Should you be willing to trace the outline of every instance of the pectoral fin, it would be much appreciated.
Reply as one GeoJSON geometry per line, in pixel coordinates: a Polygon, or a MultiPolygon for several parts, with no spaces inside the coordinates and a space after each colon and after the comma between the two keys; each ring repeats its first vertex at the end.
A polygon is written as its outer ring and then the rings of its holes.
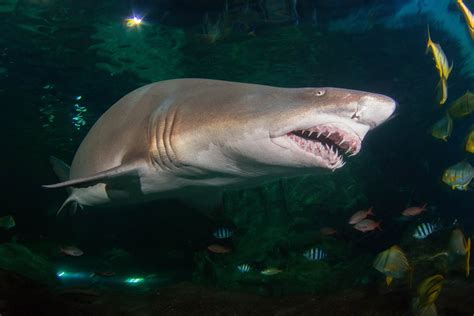
{"type": "Polygon", "coordinates": [[[84,187],[91,186],[98,183],[105,183],[109,180],[118,178],[123,176],[127,176],[134,175],[138,173],[138,168],[136,164],[132,165],[121,165],[86,177],[74,179],[54,184],[48,185],[44,185],[41,187],[48,188],[56,188],[79,187],[84,187]]]}

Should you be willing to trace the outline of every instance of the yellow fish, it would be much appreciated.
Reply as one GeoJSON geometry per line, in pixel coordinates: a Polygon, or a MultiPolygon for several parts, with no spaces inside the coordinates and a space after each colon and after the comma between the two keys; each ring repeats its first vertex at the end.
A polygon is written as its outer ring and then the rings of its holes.
{"type": "Polygon", "coordinates": [[[466,240],[464,234],[460,229],[456,228],[452,232],[449,244],[448,253],[452,256],[465,256],[465,263],[466,277],[468,277],[470,273],[470,260],[471,242],[470,238],[466,240]]]}
{"type": "Polygon", "coordinates": [[[451,166],[445,170],[442,177],[442,181],[448,185],[453,189],[463,190],[467,190],[467,188],[474,176],[474,168],[466,161],[462,161],[452,166],[451,166]]]}
{"type": "Polygon", "coordinates": [[[463,0],[457,0],[457,3],[464,17],[470,33],[472,39],[474,39],[474,16],[467,6],[463,3],[463,0]]]}
{"type": "Polygon", "coordinates": [[[406,273],[411,269],[406,256],[400,247],[395,245],[377,255],[372,267],[381,272],[386,276],[386,280],[387,286],[390,286],[394,278],[398,279],[403,278],[406,273]]]}
{"type": "Polygon", "coordinates": [[[434,303],[438,297],[441,291],[444,278],[442,275],[438,274],[427,278],[420,283],[417,289],[417,297],[413,300],[412,307],[412,311],[414,315],[419,316],[433,316],[437,315],[437,311],[434,303]]]}
{"type": "Polygon", "coordinates": [[[448,94],[447,91],[448,91],[447,82],[448,79],[453,67],[453,63],[449,67],[449,63],[445,54],[441,47],[438,43],[433,42],[430,35],[429,26],[428,27],[428,39],[427,43],[426,54],[431,50],[435,64],[437,70],[440,78],[440,81],[438,85],[439,91],[439,104],[442,105],[446,102],[448,94]]]}
{"type": "Polygon", "coordinates": [[[465,150],[470,153],[474,153],[474,129],[472,129],[468,135],[465,146],[465,150]]]}
{"type": "Polygon", "coordinates": [[[448,110],[448,112],[452,118],[461,118],[470,115],[474,110],[474,94],[469,91],[467,91],[464,95],[460,97],[453,102],[451,104],[448,110]]]}
{"type": "Polygon", "coordinates": [[[435,302],[439,295],[441,291],[444,278],[442,275],[438,274],[427,278],[420,283],[417,289],[417,293],[420,300],[420,305],[425,306],[431,305],[435,302]]]}
{"type": "Polygon", "coordinates": [[[453,67],[453,62],[450,67],[446,56],[444,52],[439,44],[432,41],[430,35],[429,26],[428,29],[428,39],[427,44],[426,53],[427,55],[429,51],[431,51],[435,62],[436,69],[438,70],[439,76],[441,78],[445,78],[446,80],[448,79],[453,67]]]}
{"type": "Polygon", "coordinates": [[[431,135],[436,138],[446,141],[451,134],[453,125],[453,122],[449,114],[446,114],[443,118],[434,124],[431,130],[431,135]]]}

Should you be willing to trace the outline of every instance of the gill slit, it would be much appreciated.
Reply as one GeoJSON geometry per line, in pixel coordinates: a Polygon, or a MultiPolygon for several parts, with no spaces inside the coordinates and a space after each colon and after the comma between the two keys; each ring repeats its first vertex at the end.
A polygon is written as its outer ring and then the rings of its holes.
{"type": "Polygon", "coordinates": [[[178,162],[172,146],[171,138],[173,134],[176,118],[176,110],[171,111],[171,116],[167,115],[164,134],[163,138],[163,142],[166,154],[172,168],[177,168],[181,165],[178,162]]]}
{"type": "Polygon", "coordinates": [[[158,169],[165,169],[163,162],[163,158],[159,149],[159,144],[158,139],[160,134],[160,127],[159,121],[160,119],[159,110],[156,110],[153,114],[151,118],[151,122],[149,130],[150,147],[149,150],[151,155],[151,161],[154,167],[158,169]]]}

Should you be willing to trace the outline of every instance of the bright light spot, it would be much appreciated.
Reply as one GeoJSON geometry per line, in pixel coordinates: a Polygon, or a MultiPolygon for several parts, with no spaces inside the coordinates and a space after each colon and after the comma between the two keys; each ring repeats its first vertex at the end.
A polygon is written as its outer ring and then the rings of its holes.
{"type": "Polygon", "coordinates": [[[58,271],[56,274],[59,278],[64,279],[82,279],[89,278],[89,275],[86,273],[78,272],[74,272],[58,271]]]}
{"type": "Polygon", "coordinates": [[[82,96],[78,96],[74,99],[78,101],[82,99],[82,96]]]}
{"type": "Polygon", "coordinates": [[[135,27],[141,26],[143,19],[136,16],[132,16],[134,17],[128,18],[126,20],[126,26],[130,28],[135,27]]]}
{"type": "Polygon", "coordinates": [[[144,278],[140,278],[142,277],[138,278],[127,278],[125,281],[125,283],[131,284],[135,284],[140,283],[144,281],[144,278]]]}

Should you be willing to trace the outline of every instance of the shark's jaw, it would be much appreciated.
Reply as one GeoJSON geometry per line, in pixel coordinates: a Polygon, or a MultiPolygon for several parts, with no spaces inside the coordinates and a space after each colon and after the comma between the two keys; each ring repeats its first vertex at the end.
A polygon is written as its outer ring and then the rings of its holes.
{"type": "Polygon", "coordinates": [[[343,155],[348,155],[352,156],[357,154],[360,150],[362,141],[357,135],[352,132],[349,132],[333,124],[323,124],[306,129],[292,131],[286,134],[286,137],[290,139],[300,149],[319,160],[323,167],[334,170],[342,167],[345,163],[343,155]]]}
{"type": "Polygon", "coordinates": [[[353,122],[344,122],[345,120],[333,117],[327,122],[322,122],[315,125],[304,125],[300,127],[292,128],[288,131],[272,137],[271,139],[273,143],[287,150],[289,155],[294,155],[296,160],[307,167],[314,167],[333,170],[343,167],[345,164],[345,156],[352,156],[356,155],[360,152],[363,138],[370,128],[369,126],[353,122]]]}

